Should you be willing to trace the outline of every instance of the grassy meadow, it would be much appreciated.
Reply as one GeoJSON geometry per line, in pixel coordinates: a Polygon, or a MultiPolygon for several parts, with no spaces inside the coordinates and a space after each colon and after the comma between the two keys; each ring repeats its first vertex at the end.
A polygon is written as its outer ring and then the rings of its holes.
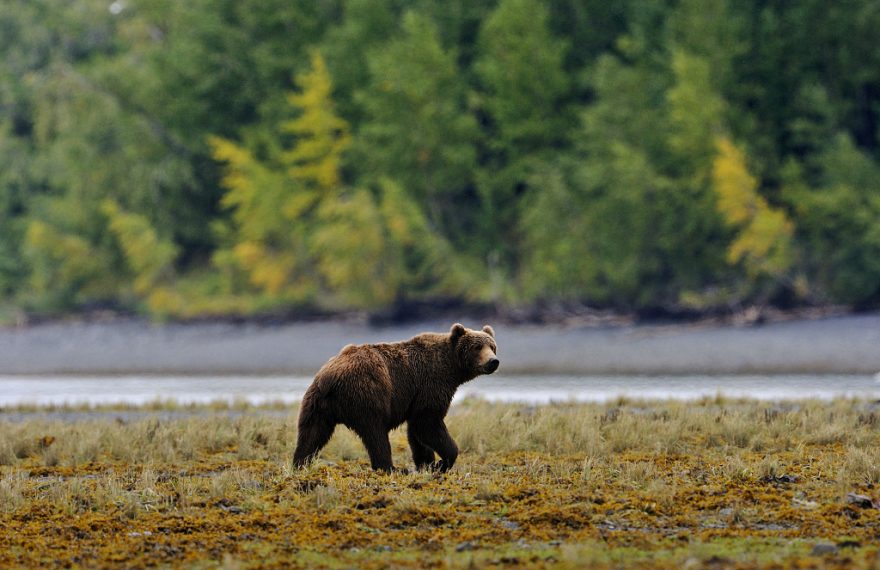
{"type": "MultiPolygon", "coordinates": [[[[447,422],[462,451],[455,469],[444,475],[423,472],[384,474],[371,472],[361,443],[347,430],[340,427],[317,463],[302,472],[290,469],[297,411],[277,405],[178,406],[171,403],[138,408],[5,409],[0,414],[0,567],[188,567],[192,568],[343,567],[385,568],[532,567],[768,568],[839,567],[873,568],[880,565],[878,554],[880,459],[880,405],[858,400],[771,403],[717,398],[691,402],[616,401],[603,404],[564,403],[540,406],[467,400],[453,408],[447,422]]],[[[397,467],[411,467],[404,430],[391,433],[397,467]]]]}

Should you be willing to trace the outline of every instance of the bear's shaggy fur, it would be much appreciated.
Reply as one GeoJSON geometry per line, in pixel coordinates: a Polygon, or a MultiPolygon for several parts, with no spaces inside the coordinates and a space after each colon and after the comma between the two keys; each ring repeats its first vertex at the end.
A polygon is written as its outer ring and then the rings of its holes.
{"type": "Polygon", "coordinates": [[[406,421],[408,439],[416,467],[445,471],[452,467],[458,455],[458,448],[443,422],[457,387],[481,374],[492,374],[499,366],[493,328],[487,325],[477,332],[455,323],[448,333],[424,333],[402,342],[346,346],[320,369],[304,396],[299,414],[297,446],[294,455],[294,466],[301,467],[311,461],[329,440],[337,424],[343,424],[356,432],[366,447],[373,469],[389,471],[393,468],[388,432],[406,421]],[[435,464],[435,452],[441,457],[435,464]]]}

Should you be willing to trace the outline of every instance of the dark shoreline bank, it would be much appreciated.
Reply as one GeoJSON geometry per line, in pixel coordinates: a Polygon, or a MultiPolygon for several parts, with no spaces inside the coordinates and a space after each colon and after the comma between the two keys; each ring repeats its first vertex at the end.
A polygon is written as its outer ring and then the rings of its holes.
{"type": "Polygon", "coordinates": [[[609,315],[586,314],[559,320],[560,324],[518,324],[461,313],[411,322],[375,325],[362,316],[289,322],[231,322],[219,320],[159,325],[137,318],[38,323],[18,328],[0,328],[0,374],[311,374],[345,344],[401,340],[425,330],[445,330],[456,320],[473,327],[488,321],[497,327],[503,374],[549,373],[572,374],[874,374],[880,371],[880,313],[819,316],[780,313],[761,324],[739,324],[725,320],[705,319],[693,322],[637,324],[609,315]]]}

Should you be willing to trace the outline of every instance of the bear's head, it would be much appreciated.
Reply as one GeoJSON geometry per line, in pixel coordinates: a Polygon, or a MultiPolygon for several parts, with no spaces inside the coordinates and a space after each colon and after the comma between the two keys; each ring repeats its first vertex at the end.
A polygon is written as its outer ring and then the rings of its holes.
{"type": "Polygon", "coordinates": [[[471,378],[481,374],[491,374],[496,371],[500,363],[497,357],[497,347],[494,335],[494,331],[491,326],[486,325],[479,331],[468,329],[457,323],[450,328],[450,340],[456,357],[471,378]]]}

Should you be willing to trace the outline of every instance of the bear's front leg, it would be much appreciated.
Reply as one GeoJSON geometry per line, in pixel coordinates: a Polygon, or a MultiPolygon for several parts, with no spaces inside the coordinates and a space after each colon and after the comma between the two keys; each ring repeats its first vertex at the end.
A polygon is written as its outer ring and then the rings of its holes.
{"type": "Polygon", "coordinates": [[[422,442],[416,437],[415,430],[410,422],[407,427],[407,437],[411,450],[413,459],[417,470],[421,470],[431,466],[435,458],[435,454],[433,450],[422,442]]]}
{"type": "Polygon", "coordinates": [[[448,431],[442,418],[429,418],[410,423],[410,429],[414,429],[414,434],[417,439],[435,451],[440,455],[440,460],[431,465],[432,469],[444,472],[452,468],[458,456],[458,448],[448,431]]]}

